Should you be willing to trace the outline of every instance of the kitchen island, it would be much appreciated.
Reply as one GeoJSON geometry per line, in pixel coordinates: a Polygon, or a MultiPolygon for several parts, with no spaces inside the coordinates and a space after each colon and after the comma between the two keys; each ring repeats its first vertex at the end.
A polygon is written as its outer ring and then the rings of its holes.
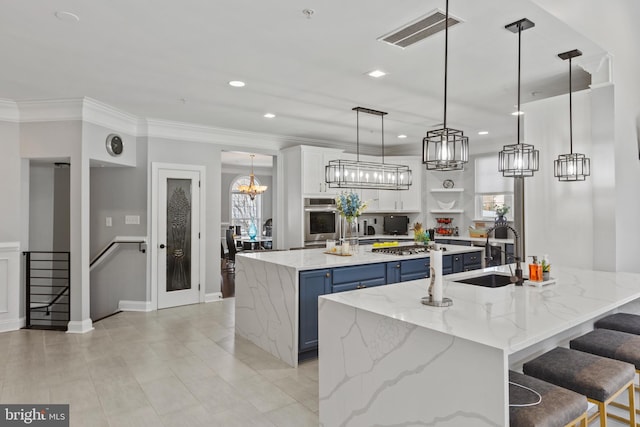
{"type": "MultiPolygon", "coordinates": [[[[326,294],[384,285],[395,286],[400,282],[423,278],[429,274],[429,252],[402,256],[372,252],[370,245],[360,245],[358,253],[351,256],[340,256],[325,254],[323,249],[313,249],[286,251],[262,251],[236,255],[235,328],[237,333],[292,366],[297,366],[299,360],[317,355],[318,341],[317,322],[318,296],[326,294]]],[[[444,245],[446,250],[443,263],[449,272],[469,270],[482,268],[484,248],[444,245]]]]}
{"type": "MultiPolygon", "coordinates": [[[[319,394],[320,424],[327,426],[410,425],[465,426],[508,426],[508,369],[519,369],[523,362],[590,330],[595,320],[615,311],[638,312],[636,300],[640,297],[640,275],[555,268],[553,274],[558,283],[544,287],[517,287],[512,284],[498,288],[486,288],[454,282],[480,273],[476,271],[446,276],[443,295],[454,300],[449,308],[435,308],[422,305],[419,299],[426,294],[426,280],[419,280],[396,285],[320,297],[319,316],[319,394]]],[[[502,266],[484,270],[506,273],[509,268],[502,266]]]]}

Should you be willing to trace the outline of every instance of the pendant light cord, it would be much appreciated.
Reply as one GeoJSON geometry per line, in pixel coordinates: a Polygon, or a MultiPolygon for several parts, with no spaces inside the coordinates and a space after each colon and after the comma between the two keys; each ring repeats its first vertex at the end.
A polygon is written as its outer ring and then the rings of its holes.
{"type": "Polygon", "coordinates": [[[357,114],[357,160],[359,163],[359,110],[356,110],[357,114]]]}
{"type": "Polygon", "coordinates": [[[521,44],[522,22],[518,26],[518,89],[517,112],[517,139],[519,145],[520,143],[520,125],[522,113],[521,110],[521,44]]]}
{"type": "Polygon", "coordinates": [[[573,154],[573,142],[572,121],[572,80],[571,63],[572,59],[570,56],[569,61],[569,93],[570,115],[570,154],[573,154]]]}
{"type": "Polygon", "coordinates": [[[381,123],[382,133],[381,137],[382,145],[382,164],[384,164],[384,124],[384,115],[382,115],[381,118],[381,123]]]}
{"type": "Polygon", "coordinates": [[[446,0],[446,6],[445,29],[445,59],[444,82],[444,108],[443,129],[446,133],[447,125],[447,81],[448,59],[448,30],[449,8],[449,2],[450,1],[446,0]]]}

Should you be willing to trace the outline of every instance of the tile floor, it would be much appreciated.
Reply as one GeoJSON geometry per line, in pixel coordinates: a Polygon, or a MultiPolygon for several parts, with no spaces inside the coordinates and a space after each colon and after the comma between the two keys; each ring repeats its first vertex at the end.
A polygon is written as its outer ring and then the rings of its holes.
{"type": "Polygon", "coordinates": [[[242,338],[234,336],[234,301],[231,297],[220,302],[194,305],[148,313],[121,313],[96,323],[94,331],[86,334],[70,334],[49,331],[23,330],[0,334],[0,403],[69,403],[71,425],[80,427],[101,426],[121,427],[128,426],[318,426],[318,360],[303,363],[297,369],[291,368],[242,338]]]}

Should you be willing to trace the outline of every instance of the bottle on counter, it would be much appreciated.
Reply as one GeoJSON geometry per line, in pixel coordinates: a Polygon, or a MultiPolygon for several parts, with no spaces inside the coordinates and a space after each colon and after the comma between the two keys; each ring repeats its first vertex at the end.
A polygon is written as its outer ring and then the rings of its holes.
{"type": "Polygon", "coordinates": [[[532,262],[529,266],[529,280],[534,281],[542,281],[543,279],[543,271],[542,264],[539,263],[538,260],[537,256],[530,256],[531,259],[532,257],[532,262]]]}

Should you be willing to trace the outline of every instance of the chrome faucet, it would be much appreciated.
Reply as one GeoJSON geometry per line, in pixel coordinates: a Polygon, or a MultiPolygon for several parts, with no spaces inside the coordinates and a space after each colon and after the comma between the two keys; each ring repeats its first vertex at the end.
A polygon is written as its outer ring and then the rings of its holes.
{"type": "Polygon", "coordinates": [[[521,258],[519,252],[519,236],[516,230],[506,222],[497,222],[494,226],[487,230],[487,237],[485,246],[485,250],[486,260],[489,261],[493,259],[491,256],[491,246],[489,242],[489,238],[492,232],[494,232],[496,229],[505,228],[512,231],[514,235],[515,242],[515,254],[513,258],[516,264],[516,268],[515,273],[516,280],[515,284],[519,286],[523,285],[523,274],[521,266],[521,258]]]}

